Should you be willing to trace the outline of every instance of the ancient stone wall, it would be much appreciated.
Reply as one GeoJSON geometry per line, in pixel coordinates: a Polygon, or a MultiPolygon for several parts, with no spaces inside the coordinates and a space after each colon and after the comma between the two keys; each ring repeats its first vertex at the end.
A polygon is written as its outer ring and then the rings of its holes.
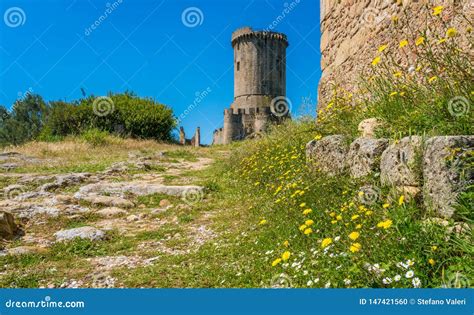
{"type": "Polygon", "coordinates": [[[388,139],[378,139],[370,137],[361,137],[350,143],[347,137],[340,135],[331,135],[318,140],[313,140],[306,145],[306,154],[308,165],[313,171],[329,176],[349,175],[353,178],[363,179],[368,178],[368,182],[376,182],[375,186],[370,186],[370,194],[377,194],[381,186],[394,188],[398,194],[402,194],[409,198],[414,198],[424,205],[426,210],[438,216],[448,218],[454,215],[458,195],[473,184],[474,178],[473,166],[470,160],[474,150],[474,136],[440,136],[424,139],[419,136],[406,137],[390,143],[388,139]]]}
{"type": "MultiPolygon", "coordinates": [[[[428,19],[432,17],[432,7],[441,5],[444,7],[442,18],[435,19],[435,24],[431,18],[429,24],[433,32],[438,27],[442,33],[449,26],[457,27],[463,18],[460,13],[472,18],[474,6],[473,2],[469,0],[320,0],[321,13],[320,17],[321,31],[321,60],[322,76],[319,86],[319,100],[318,108],[325,108],[329,98],[332,84],[336,84],[350,91],[357,92],[357,81],[359,81],[364,69],[368,67],[376,54],[378,47],[391,42],[390,52],[396,52],[398,44],[403,39],[415,40],[412,38],[420,35],[421,30],[426,29],[428,19]]],[[[395,60],[401,64],[409,65],[412,60],[416,59],[416,50],[413,45],[408,45],[401,55],[395,55],[395,60]]]]}

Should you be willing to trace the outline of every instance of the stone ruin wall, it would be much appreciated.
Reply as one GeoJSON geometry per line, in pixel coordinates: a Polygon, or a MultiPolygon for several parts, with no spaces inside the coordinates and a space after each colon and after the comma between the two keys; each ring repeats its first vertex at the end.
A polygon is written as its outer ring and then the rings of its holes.
{"type": "MultiPolygon", "coordinates": [[[[463,18],[457,13],[462,12],[469,17],[473,18],[474,3],[470,0],[320,0],[321,48],[321,63],[322,75],[319,85],[318,108],[325,108],[331,95],[331,87],[333,83],[353,92],[357,92],[357,83],[364,69],[369,66],[376,54],[378,47],[389,42],[398,43],[407,37],[403,33],[412,33],[411,30],[420,30],[425,28],[426,19],[431,12],[426,10],[427,5],[430,9],[438,5],[444,5],[443,21],[438,20],[440,25],[429,24],[436,29],[439,25],[440,32],[446,29],[442,24],[458,27],[463,18]],[[399,17],[397,24],[392,21],[392,17],[399,17]],[[408,23],[409,27],[404,26],[408,23]]],[[[409,65],[410,61],[416,59],[416,52],[409,47],[405,50],[408,56],[402,55],[395,56],[399,64],[409,65]]],[[[414,33],[413,37],[419,35],[414,33]]],[[[398,48],[390,51],[396,51],[398,48]]]]}

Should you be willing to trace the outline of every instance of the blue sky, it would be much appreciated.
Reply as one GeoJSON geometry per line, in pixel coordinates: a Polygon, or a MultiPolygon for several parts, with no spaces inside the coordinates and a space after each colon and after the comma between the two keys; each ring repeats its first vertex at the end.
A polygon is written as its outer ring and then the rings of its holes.
{"type": "Polygon", "coordinates": [[[255,29],[266,29],[275,21],[275,30],[287,34],[290,45],[287,51],[287,94],[292,104],[292,115],[304,113],[314,114],[317,86],[320,76],[319,31],[319,0],[286,1],[274,0],[64,0],[1,0],[0,11],[3,18],[0,22],[0,104],[10,108],[16,99],[28,91],[42,95],[47,101],[60,99],[71,101],[81,97],[81,87],[89,94],[106,95],[108,91],[119,92],[130,90],[141,96],[150,97],[173,108],[176,116],[180,116],[196,99],[198,95],[207,90],[207,94],[191,112],[185,116],[181,123],[189,136],[200,126],[204,143],[210,143],[214,129],[223,126],[223,109],[229,107],[233,99],[233,51],[230,43],[231,33],[239,27],[250,26],[255,29]],[[282,19],[277,19],[285,9],[291,8],[282,19]],[[191,17],[187,21],[183,16],[191,17]]]}

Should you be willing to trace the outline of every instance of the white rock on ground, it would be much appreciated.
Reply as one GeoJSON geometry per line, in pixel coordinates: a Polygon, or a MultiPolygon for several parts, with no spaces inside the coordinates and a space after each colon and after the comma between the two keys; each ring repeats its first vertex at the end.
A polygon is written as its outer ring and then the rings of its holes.
{"type": "Polygon", "coordinates": [[[105,237],[105,232],[94,227],[88,226],[76,228],[64,230],[59,231],[54,234],[57,241],[64,241],[71,240],[75,238],[88,239],[94,241],[103,240],[105,237]]]}

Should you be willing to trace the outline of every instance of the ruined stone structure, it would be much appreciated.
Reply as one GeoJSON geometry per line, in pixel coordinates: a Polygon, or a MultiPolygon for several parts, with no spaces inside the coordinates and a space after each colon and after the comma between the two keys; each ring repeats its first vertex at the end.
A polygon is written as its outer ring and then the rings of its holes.
{"type": "Polygon", "coordinates": [[[201,146],[200,127],[197,127],[196,131],[194,135],[191,139],[186,139],[185,132],[183,127],[180,127],[179,138],[179,144],[184,145],[190,145],[195,147],[199,147],[201,146]]]}
{"type": "Polygon", "coordinates": [[[471,0],[339,0],[320,0],[321,52],[321,62],[322,76],[319,84],[318,103],[318,109],[326,106],[330,97],[333,83],[349,91],[357,93],[357,81],[360,80],[364,69],[368,68],[378,49],[381,45],[392,43],[389,48],[391,53],[400,53],[396,58],[400,65],[410,66],[416,58],[416,47],[409,45],[403,50],[398,50],[398,42],[406,38],[413,41],[410,37],[418,35],[414,31],[426,28],[426,23],[432,12],[432,8],[437,5],[444,5],[442,19],[430,19],[430,27],[434,30],[439,28],[440,34],[444,34],[446,24],[460,29],[460,23],[464,18],[459,13],[461,12],[472,19],[474,7],[471,0]]]}
{"type": "Polygon", "coordinates": [[[227,144],[235,140],[239,140],[264,131],[268,123],[272,121],[276,122],[289,115],[289,109],[286,100],[286,49],[288,45],[286,35],[274,32],[254,31],[248,26],[235,31],[232,35],[232,46],[234,50],[234,100],[230,107],[224,111],[224,127],[214,131],[213,144],[227,144]]]}

